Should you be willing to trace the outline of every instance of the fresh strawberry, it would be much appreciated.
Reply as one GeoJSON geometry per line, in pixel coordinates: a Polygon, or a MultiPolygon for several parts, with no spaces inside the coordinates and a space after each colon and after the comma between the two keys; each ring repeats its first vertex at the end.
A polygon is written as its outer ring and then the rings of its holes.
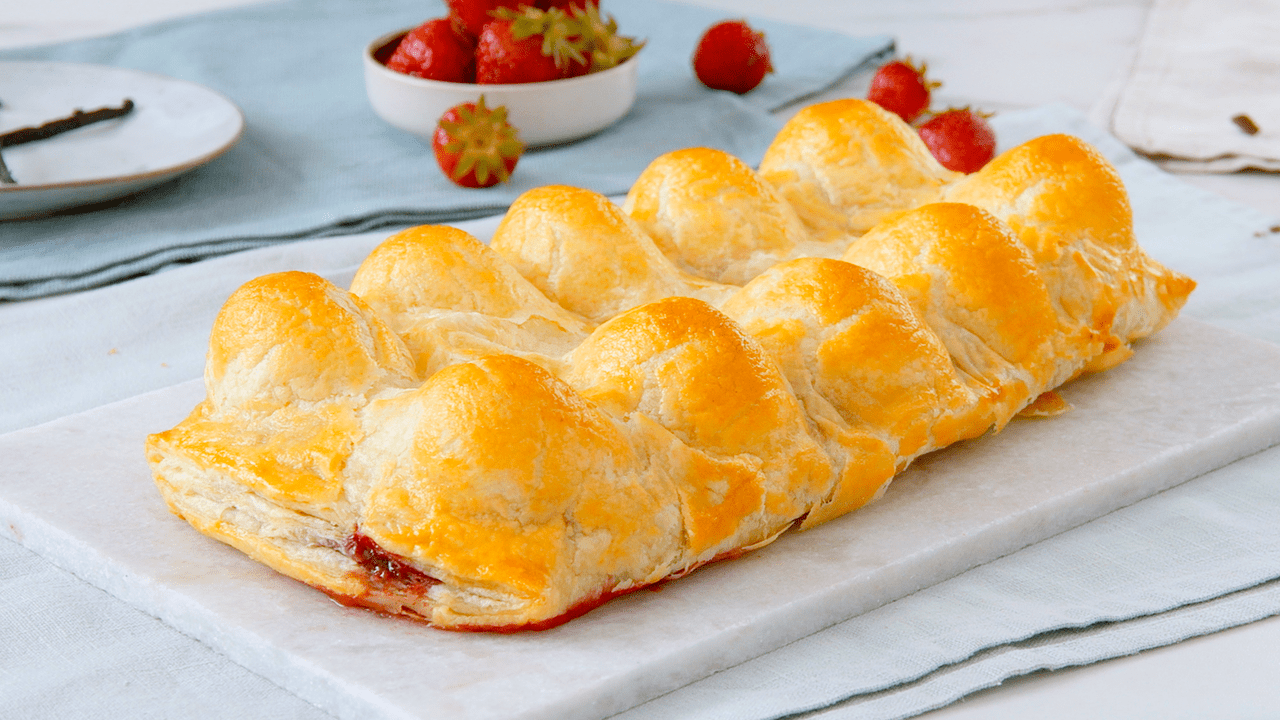
{"type": "Polygon", "coordinates": [[[945,167],[951,170],[966,173],[976,172],[994,157],[996,144],[995,133],[982,115],[967,108],[948,110],[936,115],[919,127],[920,136],[935,158],[945,167]]]}
{"type": "Polygon", "coordinates": [[[457,30],[448,17],[430,20],[411,31],[401,40],[386,65],[390,70],[428,79],[459,83],[471,83],[475,81],[474,40],[457,30]]]}
{"type": "Polygon", "coordinates": [[[870,86],[867,99],[896,114],[909,123],[913,121],[929,108],[932,90],[941,86],[941,82],[931,81],[926,78],[927,65],[923,63],[917,68],[909,57],[902,61],[893,61],[880,67],[873,77],[870,86]]]}
{"type": "Polygon", "coordinates": [[[479,37],[476,54],[477,75],[476,82],[480,84],[509,84],[551,81],[561,77],[561,70],[556,65],[554,57],[542,55],[542,36],[516,37],[510,20],[496,20],[486,24],[479,37]]]}
{"type": "Polygon", "coordinates": [[[517,11],[499,10],[495,12],[495,19],[485,25],[478,40],[476,52],[477,75],[476,82],[480,84],[501,84],[542,82],[568,77],[578,68],[584,68],[589,61],[582,51],[581,31],[579,25],[558,9],[544,11],[526,6],[517,11]]]}
{"type": "Polygon", "coordinates": [[[515,9],[525,5],[532,4],[532,0],[446,0],[450,19],[462,30],[473,37],[479,37],[484,25],[493,19],[493,13],[501,8],[515,9]]]}
{"type": "Polygon", "coordinates": [[[696,48],[693,58],[693,65],[696,76],[707,87],[744,94],[758,86],[766,74],[773,71],[770,58],[770,52],[763,33],[756,32],[743,20],[722,22],[712,26],[704,33],[696,48]]]}
{"type": "Polygon", "coordinates": [[[445,175],[458,185],[471,188],[488,187],[508,180],[525,148],[516,130],[508,121],[506,107],[488,108],[482,94],[476,103],[464,103],[449,109],[441,116],[433,137],[433,149],[438,163],[445,175]]]}

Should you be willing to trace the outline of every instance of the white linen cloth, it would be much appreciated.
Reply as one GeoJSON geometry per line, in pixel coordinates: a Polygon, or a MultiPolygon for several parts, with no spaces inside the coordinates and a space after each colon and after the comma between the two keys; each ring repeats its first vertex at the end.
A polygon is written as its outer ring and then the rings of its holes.
{"type": "Polygon", "coordinates": [[[1113,134],[1137,151],[1159,160],[1165,169],[1188,172],[1229,172],[1250,168],[1280,171],[1280,40],[1280,4],[1272,0],[1155,0],[1128,80],[1118,98],[1110,121],[1113,134]],[[1259,130],[1250,135],[1232,120],[1240,114],[1249,117],[1259,130]]]}
{"type": "MultiPolygon", "coordinates": [[[[628,711],[627,720],[671,718],[774,718],[830,706],[818,717],[909,718],[1021,673],[1115,657],[1280,613],[1280,529],[1273,520],[1280,508],[1280,450],[1274,448],[1123,510],[628,711]]],[[[102,717],[326,717],[324,713],[171,629],[44,562],[13,542],[0,540],[0,694],[5,714],[34,719],[92,715],[102,717]]],[[[0,307],[0,430],[15,429],[199,376],[209,327],[220,304],[237,285],[259,274],[284,269],[312,270],[346,285],[359,262],[386,232],[272,247],[220,258],[86,293],[0,307]]],[[[994,122],[1003,147],[1046,132],[1071,132],[1095,144],[1115,162],[1131,193],[1139,240],[1154,256],[1200,281],[1185,314],[1280,343],[1280,244],[1266,230],[1278,221],[1186,185],[1144,162],[1064,106],[999,115],[994,122]]],[[[461,224],[482,236],[496,224],[490,220],[461,224]]]]}

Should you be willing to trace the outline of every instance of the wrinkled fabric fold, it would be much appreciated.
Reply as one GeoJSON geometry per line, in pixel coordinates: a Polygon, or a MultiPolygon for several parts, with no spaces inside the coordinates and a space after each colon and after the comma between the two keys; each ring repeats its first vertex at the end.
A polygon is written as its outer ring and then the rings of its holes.
{"type": "Polygon", "coordinates": [[[1211,0],[1157,0],[1152,5],[1141,44],[1127,80],[1109,120],[1118,139],[1159,162],[1165,169],[1180,172],[1232,172],[1248,168],[1280,171],[1280,97],[1274,90],[1280,83],[1280,46],[1273,40],[1280,31],[1280,5],[1263,1],[1231,3],[1229,10],[1211,0]]]}

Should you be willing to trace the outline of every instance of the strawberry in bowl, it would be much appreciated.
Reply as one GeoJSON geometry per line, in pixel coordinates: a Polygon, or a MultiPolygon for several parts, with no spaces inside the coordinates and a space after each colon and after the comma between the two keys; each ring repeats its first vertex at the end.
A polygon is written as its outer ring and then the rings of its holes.
{"type": "Polygon", "coordinates": [[[471,83],[475,81],[476,69],[475,60],[476,40],[458,29],[457,25],[448,18],[437,18],[428,21],[404,35],[387,61],[386,67],[394,71],[426,79],[458,83],[471,83]]]}
{"type": "Polygon", "coordinates": [[[450,0],[450,17],[433,19],[416,28],[393,32],[368,45],[364,58],[366,93],[375,112],[390,124],[430,143],[442,113],[462,103],[475,103],[483,92],[491,107],[504,106],[527,147],[568,142],[601,131],[625,115],[635,101],[640,42],[618,34],[616,22],[602,14],[593,0],[538,0],[536,5],[499,0],[450,0]],[[465,73],[444,78],[432,75],[429,68],[446,66],[445,58],[458,58],[457,46],[473,40],[474,79],[458,81],[465,73]],[[441,45],[425,47],[428,36],[441,45]],[[431,35],[421,30],[430,23],[435,29],[431,35]],[[442,21],[448,21],[450,33],[444,31],[442,21]]]}

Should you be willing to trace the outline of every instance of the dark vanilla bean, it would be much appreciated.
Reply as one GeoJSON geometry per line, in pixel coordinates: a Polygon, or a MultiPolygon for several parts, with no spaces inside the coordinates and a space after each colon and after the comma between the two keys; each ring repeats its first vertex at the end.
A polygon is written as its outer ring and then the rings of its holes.
{"type": "Polygon", "coordinates": [[[39,126],[19,128],[0,135],[0,149],[45,139],[99,122],[122,117],[133,111],[135,105],[132,100],[126,98],[120,107],[105,107],[86,112],[78,109],[69,116],[52,120],[39,126]]]}
{"type": "Polygon", "coordinates": [[[1249,135],[1253,135],[1258,133],[1259,129],[1255,122],[1247,115],[1240,114],[1233,117],[1232,120],[1242,131],[1249,135]]]}

